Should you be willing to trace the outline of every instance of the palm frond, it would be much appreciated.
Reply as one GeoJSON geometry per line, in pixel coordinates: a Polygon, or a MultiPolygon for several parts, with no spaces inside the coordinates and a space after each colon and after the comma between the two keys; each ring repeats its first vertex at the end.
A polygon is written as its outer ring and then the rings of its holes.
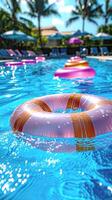
{"type": "Polygon", "coordinates": [[[6,5],[11,12],[11,6],[8,0],[6,0],[6,5]]]}
{"type": "Polygon", "coordinates": [[[29,26],[29,27],[34,28],[35,27],[34,23],[30,20],[23,17],[20,17],[20,20],[29,26]]]}
{"type": "Polygon", "coordinates": [[[107,12],[108,15],[111,16],[112,16],[112,7],[110,7],[107,12]]]}
{"type": "Polygon", "coordinates": [[[52,10],[46,10],[43,14],[43,16],[47,16],[54,15],[60,17],[61,15],[54,9],[50,9],[52,10]]]}
{"type": "Polygon", "coordinates": [[[103,5],[100,5],[92,9],[90,9],[91,15],[95,13],[99,14],[103,14],[103,8],[102,10],[103,5]]]}
{"type": "Polygon", "coordinates": [[[69,18],[71,19],[67,20],[66,25],[67,26],[71,25],[73,22],[79,19],[79,16],[75,16],[77,17],[69,18]]]}
{"type": "Polygon", "coordinates": [[[55,4],[54,3],[50,5],[44,10],[43,15],[44,16],[54,15],[60,17],[61,16],[57,10],[56,11],[55,4]]]}
{"type": "Polygon", "coordinates": [[[35,7],[33,3],[31,2],[33,1],[30,1],[26,0],[27,4],[29,8],[30,12],[34,13],[35,11],[35,7]]]}
{"type": "Polygon", "coordinates": [[[76,10],[72,10],[71,15],[72,16],[76,16],[74,15],[78,16],[80,12],[76,10]]]}
{"type": "Polygon", "coordinates": [[[93,24],[98,25],[98,24],[94,19],[90,18],[88,18],[88,21],[92,22],[93,24]]]}
{"type": "Polygon", "coordinates": [[[33,13],[29,11],[30,12],[25,11],[24,14],[28,15],[33,18],[37,17],[37,14],[35,13],[33,13]]]}

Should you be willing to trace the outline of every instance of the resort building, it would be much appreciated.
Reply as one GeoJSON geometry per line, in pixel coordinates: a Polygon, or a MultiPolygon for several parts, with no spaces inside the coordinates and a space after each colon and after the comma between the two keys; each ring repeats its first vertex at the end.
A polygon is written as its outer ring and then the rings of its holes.
{"type": "MultiPolygon", "coordinates": [[[[41,32],[42,36],[49,38],[48,39],[48,43],[45,45],[49,47],[50,46],[56,46],[60,45],[60,40],[57,40],[53,39],[55,40],[50,40],[49,37],[50,36],[57,34],[57,33],[67,36],[71,35],[73,32],[69,31],[60,32],[55,26],[47,26],[49,27],[45,27],[41,28],[41,32]]],[[[33,32],[36,34],[38,34],[38,28],[33,28],[33,32]]]]}
{"type": "MultiPolygon", "coordinates": [[[[45,27],[41,28],[41,30],[42,36],[46,36],[47,37],[58,32],[58,29],[54,26],[47,26],[49,27],[45,27]]],[[[33,32],[36,34],[37,33],[38,35],[38,28],[33,28],[33,32]]]]}

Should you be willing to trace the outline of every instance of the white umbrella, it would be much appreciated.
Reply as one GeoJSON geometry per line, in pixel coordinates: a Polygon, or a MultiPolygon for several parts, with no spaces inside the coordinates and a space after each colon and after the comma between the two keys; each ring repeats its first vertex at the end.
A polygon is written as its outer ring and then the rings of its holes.
{"type": "Polygon", "coordinates": [[[95,36],[90,39],[94,40],[112,40],[112,36],[106,33],[101,33],[103,32],[96,34],[95,36]]]}

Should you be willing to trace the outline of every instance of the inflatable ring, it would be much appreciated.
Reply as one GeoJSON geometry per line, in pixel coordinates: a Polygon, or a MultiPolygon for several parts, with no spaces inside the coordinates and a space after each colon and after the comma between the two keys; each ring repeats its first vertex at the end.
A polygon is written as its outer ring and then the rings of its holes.
{"type": "Polygon", "coordinates": [[[66,66],[64,67],[74,67],[83,66],[81,67],[86,66],[88,66],[88,62],[86,61],[82,61],[84,60],[80,61],[74,61],[76,62],[72,61],[70,61],[64,65],[66,66]]]}
{"type": "Polygon", "coordinates": [[[68,62],[66,63],[76,63],[77,61],[77,63],[83,60],[81,59],[70,59],[66,61],[68,62]]]}
{"type": "Polygon", "coordinates": [[[15,133],[23,132],[31,135],[38,136],[48,137],[71,138],[92,138],[98,135],[106,133],[112,131],[112,101],[97,97],[92,95],[80,94],[59,94],[57,95],[51,95],[37,98],[29,101],[19,106],[13,113],[11,117],[11,124],[12,128],[15,133]],[[67,109],[71,109],[76,110],[74,109],[80,108],[84,111],[76,113],[55,113],[59,109],[63,109],[64,111],[67,109]]]}
{"type": "Polygon", "coordinates": [[[74,56],[69,59],[74,60],[80,60],[78,59],[82,60],[83,59],[79,56],[74,56]]]}
{"type": "Polygon", "coordinates": [[[67,68],[59,69],[57,70],[54,75],[55,77],[66,78],[72,79],[75,78],[84,78],[88,79],[86,78],[91,78],[95,76],[95,70],[93,68],[87,67],[65,67],[67,68]]]}
{"type": "Polygon", "coordinates": [[[35,58],[36,60],[36,62],[41,62],[45,61],[45,57],[44,56],[40,56],[35,58]]]}
{"type": "Polygon", "coordinates": [[[37,62],[35,60],[31,59],[23,59],[22,62],[24,64],[35,64],[37,62]]]}
{"type": "Polygon", "coordinates": [[[5,66],[9,67],[14,66],[12,67],[18,66],[22,66],[24,64],[20,61],[15,62],[17,61],[11,61],[13,62],[10,61],[8,62],[7,63],[6,61],[5,66]]]}
{"type": "Polygon", "coordinates": [[[82,58],[80,57],[72,57],[68,60],[66,61],[69,62],[77,62],[82,61],[82,58]]]}

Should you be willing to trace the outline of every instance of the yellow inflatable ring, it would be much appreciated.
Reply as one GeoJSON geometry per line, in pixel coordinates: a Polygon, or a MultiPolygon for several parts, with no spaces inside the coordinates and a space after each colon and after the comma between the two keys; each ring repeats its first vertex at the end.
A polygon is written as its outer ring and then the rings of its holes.
{"type": "Polygon", "coordinates": [[[86,61],[80,61],[76,62],[72,61],[70,63],[70,61],[66,63],[65,66],[66,67],[74,67],[83,66],[81,67],[85,66],[83,67],[88,66],[88,62],[86,61]]]}

